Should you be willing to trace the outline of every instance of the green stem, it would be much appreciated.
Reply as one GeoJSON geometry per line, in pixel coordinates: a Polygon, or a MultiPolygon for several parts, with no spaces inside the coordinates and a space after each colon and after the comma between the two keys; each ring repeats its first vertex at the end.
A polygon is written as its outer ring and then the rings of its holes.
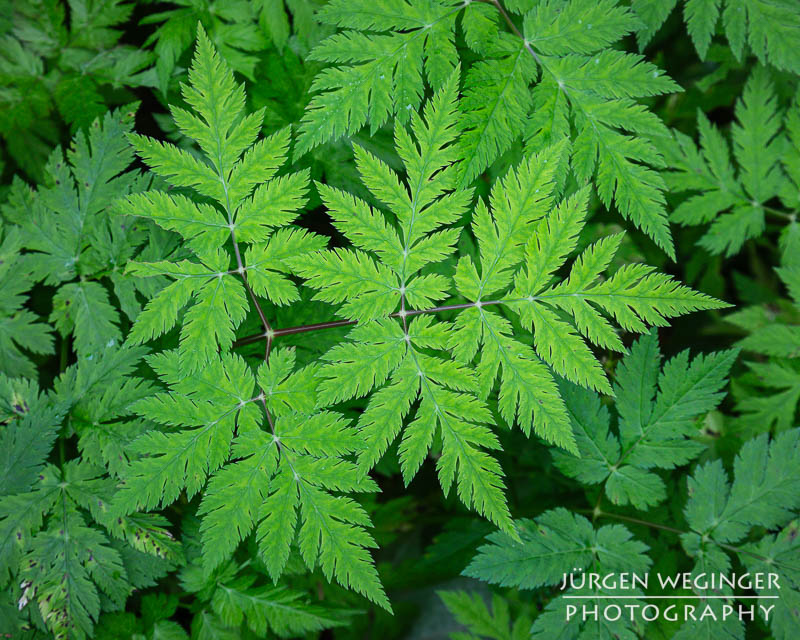
{"type": "MultiPolygon", "coordinates": [[[[680,535],[694,533],[698,536],[697,532],[685,531],[672,527],[649,521],[613,513],[605,512],[596,507],[594,510],[583,509],[578,512],[590,513],[596,517],[607,517],[622,521],[667,531],[680,535]]],[[[780,564],[771,559],[738,547],[717,541],[709,537],[703,536],[704,540],[712,543],[731,552],[741,554],[748,555],[763,562],[781,566],[780,564]]]]}
{"type": "Polygon", "coordinates": [[[770,207],[765,206],[761,205],[765,212],[777,218],[791,222],[795,222],[797,218],[798,211],[797,210],[786,212],[770,207]]]}
{"type": "Polygon", "coordinates": [[[542,61],[537,53],[536,53],[515,24],[512,19],[499,0],[480,0],[496,7],[502,17],[514,34],[522,40],[525,48],[528,52],[541,67],[542,65],[542,61]]]}
{"type": "Polygon", "coordinates": [[[63,336],[61,342],[60,348],[59,367],[59,373],[62,373],[66,370],[67,366],[69,351],[69,336],[63,336]]]}
{"type": "Polygon", "coordinates": [[[640,525],[667,531],[680,535],[691,533],[672,527],[653,522],[627,516],[619,514],[606,512],[597,507],[591,510],[582,510],[588,513],[590,513],[596,517],[607,517],[640,525]]]}

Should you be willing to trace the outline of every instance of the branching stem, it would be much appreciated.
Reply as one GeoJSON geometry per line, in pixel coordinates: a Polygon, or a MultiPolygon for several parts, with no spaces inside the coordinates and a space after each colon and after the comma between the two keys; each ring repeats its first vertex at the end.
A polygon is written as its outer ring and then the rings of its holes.
{"type": "MultiPolygon", "coordinates": [[[[224,189],[226,200],[225,204],[231,240],[234,250],[235,257],[237,265],[237,272],[240,274],[245,287],[255,307],[265,331],[263,335],[267,338],[264,358],[265,362],[268,361],[272,342],[273,330],[264,313],[258,300],[247,279],[247,275],[236,238],[234,221],[230,203],[227,180],[225,178],[222,171],[220,170],[220,179],[224,189]]],[[[273,436],[276,435],[274,422],[266,403],[266,396],[263,390],[259,388],[261,401],[273,436]]],[[[280,450],[280,445],[278,444],[278,450],[280,450]]]]}
{"type": "MultiPolygon", "coordinates": [[[[349,320],[339,320],[291,327],[264,332],[243,337],[232,344],[234,348],[254,343],[266,338],[270,342],[275,338],[282,336],[328,329],[344,327],[355,325],[357,321],[349,320]]],[[[429,309],[415,310],[405,310],[405,317],[409,317],[418,315],[471,308],[477,305],[473,302],[468,302],[434,307],[429,309]]],[[[515,302],[515,300],[493,300],[481,302],[481,306],[505,304],[515,302]]],[[[404,318],[402,312],[396,312],[389,315],[390,318],[404,318]]]]}
{"type": "MultiPolygon", "coordinates": [[[[248,282],[247,276],[236,239],[234,226],[231,215],[229,214],[230,234],[234,249],[238,272],[241,276],[245,287],[255,307],[266,333],[272,332],[272,328],[265,315],[256,296],[248,282]]],[[[269,342],[268,340],[267,352],[265,355],[265,360],[269,355],[269,342]]]]}
{"type": "Polygon", "coordinates": [[[499,0],[478,0],[495,6],[513,33],[522,40],[525,48],[534,59],[540,66],[543,66],[540,58],[531,46],[514,22],[499,0]]]}

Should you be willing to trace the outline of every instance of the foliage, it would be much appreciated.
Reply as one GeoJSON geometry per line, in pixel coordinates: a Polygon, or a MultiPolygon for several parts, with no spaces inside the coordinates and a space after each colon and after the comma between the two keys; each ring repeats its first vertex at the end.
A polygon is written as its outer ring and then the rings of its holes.
{"type": "Polygon", "coordinates": [[[7,1],[2,4],[8,21],[0,32],[3,44],[0,56],[0,133],[7,152],[18,166],[34,179],[41,180],[43,166],[51,147],[59,138],[59,126],[63,121],[72,131],[89,126],[95,118],[102,116],[110,105],[131,101],[129,88],[152,85],[152,73],[146,69],[154,60],[151,53],[120,42],[120,26],[130,18],[134,5],[118,0],[95,2],[88,0],[70,0],[67,5],[51,0],[33,0],[29,2],[7,1]],[[110,89],[126,97],[108,99],[110,89]]]}
{"type": "Polygon", "coordinates": [[[329,493],[374,490],[376,485],[342,457],[358,448],[355,430],[333,412],[314,412],[314,395],[292,399],[276,409],[272,391],[294,374],[308,385],[314,371],[295,371],[292,352],[278,351],[258,370],[259,389],[245,362],[234,354],[216,355],[217,349],[229,351],[236,328],[245,316],[248,291],[258,306],[257,295],[280,305],[299,299],[296,287],[284,275],[287,258],[322,247],[316,236],[288,226],[303,202],[308,180],[304,173],[291,174],[266,182],[284,162],[288,136],[284,132],[256,142],[261,112],[243,118],[244,90],[218,56],[203,31],[199,32],[198,51],[183,92],[194,113],[175,107],[172,112],[178,126],[196,141],[208,158],[208,165],[175,147],[133,135],[133,144],[152,169],[177,187],[194,188],[198,195],[215,200],[221,209],[162,191],[133,194],[121,206],[122,212],[150,217],[164,228],[179,233],[198,261],[131,263],[130,272],[143,276],[168,276],[175,279],[149,302],[130,334],[134,343],[158,336],[175,325],[181,306],[194,302],[184,316],[179,349],[148,361],[171,391],[137,403],[137,413],[161,424],[196,428],[166,434],[155,430],[135,442],[134,452],[148,455],[131,464],[115,506],[118,514],[171,503],[184,488],[191,498],[212,475],[199,510],[203,518],[204,567],[207,573],[217,567],[257,523],[260,554],[274,580],[283,572],[298,521],[297,544],[310,570],[319,564],[324,574],[389,608],[367,550],[375,544],[365,528],[370,518],[353,499],[329,493]],[[221,247],[230,235],[234,256],[221,247]],[[272,434],[260,428],[265,416],[272,434]],[[249,245],[242,255],[238,240],[249,245]],[[225,466],[230,456],[240,461],[225,466]]]}
{"type": "MultiPolygon", "coordinates": [[[[770,64],[781,70],[800,72],[800,57],[792,43],[800,34],[800,18],[790,0],[774,0],[767,2],[760,0],[686,0],[682,4],[684,17],[688,33],[701,59],[705,59],[710,44],[720,22],[733,55],[740,59],[745,58],[748,51],[755,55],[762,64],[770,64]]],[[[632,8],[644,23],[636,33],[641,46],[646,45],[676,5],[679,0],[633,0],[632,8]]]]}
{"type": "Polygon", "coordinates": [[[170,504],[184,488],[191,498],[211,475],[201,506],[205,571],[214,570],[255,527],[261,556],[274,580],[281,576],[300,515],[297,543],[310,570],[319,562],[324,574],[388,607],[365,549],[373,546],[367,515],[351,499],[326,493],[373,490],[377,487],[363,475],[380,459],[401,428],[412,404],[419,403],[398,451],[406,484],[415,476],[436,434],[441,440],[438,476],[446,494],[455,480],[459,499],[505,529],[511,528],[500,466],[483,450],[500,446],[487,425],[491,416],[483,402],[503,364],[499,409],[509,424],[518,416],[523,429],[574,451],[575,446],[554,381],[544,364],[582,384],[611,391],[578,330],[604,346],[622,346],[590,302],[633,331],[665,318],[719,304],[641,266],[629,267],[602,284],[593,284],[612,257],[618,238],[591,246],[577,260],[566,282],[549,287],[551,276],[574,246],[574,236],[586,205],[586,190],[548,213],[561,148],[536,156],[499,182],[503,191],[492,192],[493,215],[479,207],[474,230],[483,267],[481,276],[469,260],[459,262],[454,276],[460,293],[474,299],[475,319],[466,309],[456,318],[453,337],[459,344],[459,360],[469,363],[483,340],[481,399],[472,373],[462,365],[427,353],[448,350],[448,324],[417,315],[449,296],[447,277],[422,271],[451,253],[458,228],[441,229],[459,219],[470,199],[470,191],[454,191],[455,73],[411,125],[413,136],[399,126],[395,132],[397,151],[404,161],[408,185],[368,151],[356,147],[356,164],[368,189],[395,214],[390,219],[360,200],[322,184],[318,188],[337,229],[350,238],[356,248],[319,251],[324,246],[315,235],[289,226],[303,202],[307,179],[301,172],[266,182],[283,162],[288,139],[281,132],[255,143],[260,112],[242,118],[245,97],[201,30],[197,54],[182,94],[195,113],[172,108],[177,126],[196,140],[208,160],[205,164],[177,148],[137,136],[131,138],[138,153],[160,177],[218,203],[217,208],[159,190],[133,194],[119,207],[122,213],[145,217],[182,236],[196,261],[130,263],[128,273],[175,279],[149,302],[130,332],[134,343],[157,337],[173,326],[186,303],[178,350],[148,361],[171,392],[138,403],[137,413],[160,424],[193,427],[173,433],[152,432],[136,442],[134,452],[146,455],[129,468],[116,505],[121,512],[170,504]],[[358,324],[345,341],[322,356],[324,365],[296,370],[293,352],[276,349],[254,377],[240,357],[215,353],[229,351],[236,328],[246,315],[246,294],[281,305],[300,299],[286,272],[302,275],[321,301],[342,305],[336,313],[358,324]],[[513,269],[523,258],[520,239],[537,219],[541,230],[526,250],[527,269],[519,274],[512,293],[500,296],[534,329],[538,358],[524,355],[501,316],[482,311],[481,296],[509,289],[513,269]],[[365,395],[385,384],[369,401],[357,430],[325,407],[365,395]],[[577,332],[555,315],[561,310],[576,317],[577,332]],[[357,452],[357,468],[342,457],[357,452]],[[230,234],[233,255],[221,248],[230,234]],[[281,386],[294,396],[278,400],[281,386]],[[271,436],[259,427],[267,421],[271,436]],[[396,312],[402,322],[386,319],[396,312]]]}
{"type": "Polygon", "coordinates": [[[799,8],[788,0],[104,0],[5,0],[0,18],[0,544],[0,637],[100,639],[415,638],[449,635],[457,640],[696,638],[791,640],[799,630],[800,284],[799,8]],[[588,619],[566,613],[578,603],[604,607],[624,595],[630,607],[701,606],[704,617],[588,619]],[[780,586],[661,585],[654,576],[739,574],[777,574],[780,586]],[[753,595],[775,606],[772,615],[712,620],[753,595]],[[586,576],[650,574],[648,586],[594,583],[586,576]]]}
{"type": "Polygon", "coordinates": [[[766,70],[759,67],[752,74],[736,107],[737,122],[732,128],[734,155],[740,168],[737,174],[731,165],[729,144],[703,114],[699,114],[700,150],[689,137],[677,132],[670,151],[670,166],[676,170],[666,176],[675,191],[700,191],[677,206],[671,217],[675,222],[692,225],[712,223],[698,243],[711,253],[732,255],[739,251],[746,240],[759,236],[765,231],[765,217],[773,210],[766,204],[778,198],[788,210],[797,202],[797,190],[800,183],[800,124],[796,102],[787,113],[783,128],[773,87],[766,70]]]}
{"type": "Polygon", "coordinates": [[[0,373],[10,377],[36,378],[36,368],[30,357],[25,353],[38,354],[49,354],[53,352],[53,339],[48,326],[38,320],[37,316],[30,311],[23,308],[26,293],[32,286],[31,272],[23,266],[23,259],[20,252],[22,242],[20,232],[12,227],[0,245],[0,286],[4,292],[4,298],[0,304],[0,352],[1,359],[0,373]]]}
{"type": "Polygon", "coordinates": [[[453,592],[443,592],[439,594],[449,610],[458,622],[469,628],[469,634],[450,634],[454,640],[471,640],[476,637],[487,638],[494,640],[522,640],[529,637],[530,621],[526,615],[517,616],[512,623],[508,603],[497,595],[492,598],[491,612],[481,597],[476,594],[472,595],[462,591],[453,592]]]}
{"type": "Polygon", "coordinates": [[[573,385],[569,390],[567,405],[579,450],[579,458],[554,451],[554,462],[561,472],[587,485],[603,483],[606,497],[615,505],[630,504],[639,509],[645,509],[666,499],[666,485],[654,469],[670,469],[685,465],[703,451],[703,445],[691,438],[697,435],[696,417],[707,413],[716,407],[723,395],[719,391],[727,380],[727,375],[737,354],[735,350],[698,356],[690,362],[688,353],[684,351],[671,360],[659,371],[660,354],[656,337],[652,333],[634,344],[629,355],[618,364],[616,392],[617,434],[611,432],[609,412],[597,394],[573,385]]]}
{"type": "Polygon", "coordinates": [[[134,589],[151,586],[182,558],[182,550],[166,527],[169,521],[157,514],[135,513],[119,518],[109,509],[115,490],[118,459],[126,444],[142,431],[142,425],[130,421],[125,403],[149,393],[148,386],[125,378],[142,356],[142,350],[108,349],[98,358],[84,358],[56,379],[53,392],[43,394],[34,383],[18,378],[0,378],[5,426],[2,436],[2,495],[0,499],[0,539],[2,543],[0,578],[5,585],[14,575],[14,595],[20,611],[37,606],[34,624],[50,630],[56,638],[87,637],[102,609],[119,608],[134,589]],[[46,462],[65,419],[77,435],[82,456],[56,465],[46,462]]]}
{"type": "MultiPolygon", "coordinates": [[[[788,590],[782,594],[770,623],[775,638],[789,638],[798,621],[792,604],[796,598],[796,571],[788,557],[792,552],[791,532],[797,525],[791,521],[798,507],[797,485],[800,456],[800,430],[794,429],[781,434],[771,441],[766,433],[745,443],[734,462],[734,481],[730,483],[722,462],[718,460],[698,466],[687,480],[688,498],[682,511],[687,530],[683,532],[667,526],[668,531],[679,534],[683,551],[695,561],[693,574],[708,575],[711,571],[727,575],[733,570],[729,551],[748,567],[771,566],[788,590]],[[759,530],[758,538],[739,548],[730,545],[746,539],[753,529],[759,530]]],[[[534,520],[521,519],[516,524],[519,541],[502,532],[492,534],[465,571],[466,575],[505,587],[532,589],[563,584],[563,575],[584,572],[602,576],[627,572],[643,576],[654,562],[646,555],[648,545],[635,538],[624,524],[610,524],[597,527],[587,518],[560,507],[546,512],[534,520]]],[[[574,618],[564,627],[566,601],[561,595],[548,602],[545,612],[533,624],[533,638],[577,638],[591,629],[602,637],[617,637],[649,633],[625,617],[615,621],[574,618]]],[[[740,621],[729,619],[725,624],[709,627],[709,622],[695,619],[686,621],[673,637],[717,637],[744,638],[744,628],[740,621]]],[[[568,584],[571,595],[580,594],[594,604],[603,602],[591,596],[631,594],[645,596],[640,587],[622,589],[615,585],[601,587],[582,576],[578,580],[573,576],[568,584]]],[[[695,589],[700,597],[721,592],[717,589],[695,589]]],[[[592,515],[615,517],[596,506],[592,515]]],[[[722,586],[722,595],[734,598],[730,587],[722,586]]],[[[763,595],[778,593],[774,589],[757,591],[763,595]]],[[[622,516],[628,522],[647,524],[635,519],[622,516]]]]}
{"type": "Polygon", "coordinates": [[[18,225],[21,246],[29,251],[19,257],[21,269],[31,274],[32,279],[58,288],[52,299],[52,312],[49,319],[64,337],[73,334],[75,351],[80,356],[88,356],[119,343],[122,337],[120,309],[130,321],[139,313],[141,305],[137,295],[147,298],[153,295],[156,287],[137,278],[123,277],[121,272],[130,257],[136,253],[158,257],[170,241],[155,233],[148,238],[148,227],[143,227],[134,221],[110,215],[110,206],[120,195],[145,188],[150,179],[135,172],[120,173],[130,165],[133,155],[124,135],[132,128],[135,108],[109,112],[102,120],[95,120],[87,133],[79,131],[65,157],[59,147],[52,153],[45,168],[47,180],[34,191],[18,180],[13,183],[6,208],[8,220],[18,225]],[[118,309],[110,303],[109,286],[119,302],[118,309]]]}
{"type": "Polygon", "coordinates": [[[368,123],[373,133],[393,115],[402,124],[420,107],[423,97],[423,75],[432,89],[440,89],[460,60],[454,43],[457,18],[461,16],[462,36],[471,50],[486,57],[466,69],[461,124],[459,185],[468,184],[506,151],[523,130],[535,149],[567,137],[573,138],[572,171],[581,184],[595,176],[599,196],[608,207],[611,202],[669,254],[674,253],[664,211],[663,181],[653,169],[663,163],[652,139],[668,134],[662,123],[633,99],[676,91],[676,83],[640,57],[607,48],[636,27],[635,14],[611,1],[599,3],[587,0],[543,3],[524,14],[522,35],[500,32],[497,15],[479,2],[436,1],[386,2],[386,12],[374,11],[370,1],[334,0],[323,9],[322,20],[348,29],[325,40],[311,53],[314,59],[337,64],[318,75],[311,89],[321,92],[313,98],[301,124],[298,148],[301,153],[327,140],[356,132],[368,123]],[[533,92],[528,85],[539,80],[533,92]]]}
{"type": "Polygon", "coordinates": [[[737,408],[741,415],[741,426],[747,431],[756,431],[765,425],[776,430],[786,430],[794,424],[797,408],[800,403],[800,371],[797,366],[797,359],[800,355],[800,332],[798,312],[800,301],[800,264],[797,238],[793,236],[788,240],[783,252],[781,268],[776,269],[776,274],[788,291],[791,300],[778,299],[777,304],[777,314],[766,306],[750,306],[727,316],[726,320],[749,333],[739,343],[746,353],[761,356],[761,360],[746,360],[749,371],[741,377],[738,383],[748,389],[749,393],[741,393],[737,408]]]}
{"type": "Polygon", "coordinates": [[[455,74],[424,110],[424,121],[413,114],[411,124],[419,149],[402,129],[396,129],[396,143],[408,174],[407,191],[389,168],[367,152],[356,149],[356,164],[373,195],[391,208],[401,233],[369,205],[326,188],[321,192],[336,226],[361,250],[313,253],[290,262],[318,293],[315,298],[342,305],[338,315],[359,322],[350,342],[333,348],[325,357],[320,390],[323,404],[362,396],[386,381],[362,415],[360,429],[371,445],[360,458],[367,469],[375,464],[398,434],[412,404],[419,399],[419,407],[398,448],[405,483],[415,475],[436,433],[441,437],[441,455],[437,464],[440,481],[446,493],[455,479],[459,498],[506,530],[509,526],[500,469],[481,449],[497,449],[497,441],[485,427],[489,415],[482,403],[491,391],[501,368],[498,408],[506,423],[518,422],[527,436],[532,429],[541,437],[574,452],[575,446],[565,409],[549,369],[586,386],[611,391],[601,368],[579,334],[607,348],[622,347],[600,309],[633,332],[685,312],[719,305],[643,265],[632,265],[602,283],[594,284],[613,256],[620,238],[606,238],[586,249],[576,260],[566,281],[553,283],[552,276],[572,250],[585,212],[587,193],[584,189],[552,209],[561,146],[530,158],[498,182],[490,197],[491,210],[479,204],[473,217],[480,272],[468,256],[457,263],[454,278],[458,294],[470,301],[450,326],[429,316],[415,317],[447,296],[447,281],[440,274],[425,273],[424,268],[447,254],[457,237],[453,229],[438,230],[460,217],[470,192],[441,193],[451,187],[455,168],[452,163],[454,108],[452,94],[455,74]],[[482,307],[492,304],[512,307],[524,325],[533,327],[535,355],[529,354],[511,337],[509,320],[482,307]],[[426,350],[454,350],[455,362],[430,357],[426,350]],[[482,345],[476,380],[464,364],[471,363],[482,345]],[[398,308],[402,326],[382,320],[398,308]],[[575,328],[558,317],[559,311],[571,317],[575,328]],[[521,261],[526,265],[511,282],[514,270],[521,261]],[[521,237],[532,237],[523,250],[521,237]],[[499,300],[483,301],[494,294],[499,300]]]}

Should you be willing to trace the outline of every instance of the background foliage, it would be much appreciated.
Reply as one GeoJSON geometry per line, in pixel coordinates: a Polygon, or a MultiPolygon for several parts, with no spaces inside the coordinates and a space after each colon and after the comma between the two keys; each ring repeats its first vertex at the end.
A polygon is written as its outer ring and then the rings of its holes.
{"type": "MultiPolygon", "coordinates": [[[[800,397],[800,48],[800,7],[792,0],[2,0],[0,22],[0,632],[11,638],[297,638],[767,638],[791,640],[800,634],[800,433],[796,426],[800,397]],[[559,583],[566,572],[778,572],[780,601],[769,621],[565,623],[559,583]]],[[[671,596],[695,595],[719,610],[730,591],[667,592],[671,596]]]]}

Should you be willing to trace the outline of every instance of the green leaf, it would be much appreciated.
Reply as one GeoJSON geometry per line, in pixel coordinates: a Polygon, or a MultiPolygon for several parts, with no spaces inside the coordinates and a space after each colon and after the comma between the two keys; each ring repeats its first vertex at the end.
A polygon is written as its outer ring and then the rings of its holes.
{"type": "Polygon", "coordinates": [[[36,378],[36,368],[25,351],[37,354],[50,354],[53,349],[53,340],[47,325],[38,321],[34,313],[22,308],[25,301],[24,293],[32,287],[30,275],[24,270],[21,249],[22,239],[18,229],[11,228],[0,245],[0,288],[4,293],[3,300],[0,304],[0,364],[0,372],[11,377],[24,376],[28,378],[36,378]]]}
{"type": "Polygon", "coordinates": [[[770,529],[782,526],[789,522],[798,505],[797,487],[800,450],[800,430],[794,429],[778,435],[772,441],[766,433],[745,443],[734,461],[734,479],[731,485],[721,462],[717,461],[701,466],[689,480],[689,497],[685,512],[687,521],[693,531],[722,543],[737,542],[743,539],[754,525],[770,529]]]}
{"type": "Polygon", "coordinates": [[[192,252],[190,259],[171,262],[134,262],[127,267],[130,274],[146,278],[165,276],[173,281],[152,298],[137,319],[130,338],[137,344],[157,337],[174,327],[182,309],[188,306],[181,327],[180,350],[183,363],[192,372],[207,364],[219,348],[225,350],[233,343],[235,330],[244,320],[248,307],[246,291],[281,305],[297,299],[296,288],[282,274],[286,256],[317,250],[322,246],[312,233],[287,229],[305,200],[308,178],[307,172],[272,179],[285,160],[289,141],[287,130],[257,141],[263,112],[245,115],[245,87],[236,83],[231,69],[226,66],[201,28],[196,53],[183,94],[192,111],[174,107],[170,111],[180,131],[196,142],[202,152],[197,154],[138,135],[131,137],[138,154],[158,174],[174,186],[190,189],[213,202],[197,202],[180,194],[155,191],[129,197],[118,209],[123,214],[148,218],[163,228],[180,234],[192,252]],[[233,240],[232,254],[225,244],[229,235],[233,240]],[[241,252],[237,240],[251,244],[241,252]]]}
{"type": "Polygon", "coordinates": [[[607,525],[595,530],[587,519],[561,508],[545,512],[535,520],[520,520],[515,524],[521,541],[516,541],[506,534],[498,532],[487,537],[488,543],[481,547],[472,562],[464,571],[464,575],[502,586],[510,586],[521,589],[532,589],[545,585],[550,586],[562,583],[565,572],[576,571],[596,563],[605,570],[612,571],[616,568],[633,567],[646,570],[651,561],[643,554],[647,549],[646,545],[633,539],[625,527],[618,525],[607,525]]]}
{"type": "Polygon", "coordinates": [[[618,418],[616,434],[611,428],[611,417],[597,395],[585,389],[564,385],[564,395],[576,437],[579,457],[573,457],[557,451],[553,452],[554,462],[563,473],[585,484],[604,484],[606,494],[613,504],[631,504],[638,509],[645,509],[666,499],[666,490],[663,480],[652,469],[668,469],[685,464],[702,452],[702,446],[694,439],[701,433],[695,422],[718,405],[724,395],[720,391],[727,381],[726,377],[737,355],[736,351],[719,352],[695,357],[690,363],[688,352],[683,352],[667,362],[661,370],[661,357],[655,332],[638,340],[618,366],[615,393],[618,418]]]}
{"type": "Polygon", "coordinates": [[[735,111],[738,122],[732,126],[733,154],[739,166],[738,176],[732,166],[730,150],[725,138],[703,115],[699,115],[700,149],[688,138],[678,132],[668,147],[670,168],[676,170],[665,174],[668,185],[676,191],[698,191],[675,208],[671,219],[684,225],[712,224],[698,243],[712,253],[730,256],[739,251],[746,241],[761,234],[764,230],[766,202],[778,195],[784,177],[780,169],[781,149],[781,120],[769,74],[763,67],[754,70],[747,82],[744,93],[737,103],[735,111]]]}
{"type": "Polygon", "coordinates": [[[376,5],[366,0],[337,0],[328,4],[319,15],[324,22],[340,26],[345,30],[326,39],[311,53],[311,59],[340,65],[325,69],[314,80],[311,89],[317,93],[308,105],[301,123],[297,152],[303,153],[331,139],[353,134],[368,123],[372,133],[385,124],[390,116],[395,116],[400,123],[406,123],[420,106],[424,92],[423,73],[432,89],[439,90],[446,82],[459,62],[453,40],[456,16],[461,9],[437,0],[426,3],[385,0],[376,5]]]}
{"type": "Polygon", "coordinates": [[[115,308],[110,304],[107,292],[101,284],[94,282],[78,282],[64,285],[53,298],[54,307],[50,319],[63,336],[74,333],[76,351],[80,355],[96,354],[103,349],[117,345],[121,339],[121,333],[117,325],[118,317],[115,308]]]}
{"type": "Polygon", "coordinates": [[[310,57],[333,65],[318,73],[311,88],[315,94],[302,119],[297,153],[302,154],[327,141],[353,135],[369,123],[372,135],[392,117],[404,124],[422,103],[425,79],[434,92],[443,87],[454,68],[465,65],[463,97],[459,104],[458,187],[465,187],[511,149],[523,130],[531,148],[539,150],[575,132],[572,169],[581,184],[595,177],[599,195],[606,206],[614,205],[673,258],[674,250],[665,212],[664,182],[656,171],[664,162],[654,143],[669,134],[659,119],[634,100],[679,90],[672,80],[639,57],[609,48],[640,25],[633,12],[611,0],[576,0],[519,5],[511,9],[524,13],[522,31],[514,24],[510,32],[497,30],[499,7],[435,0],[383,0],[378,3],[336,1],[327,4],[320,14],[322,20],[344,29],[321,42],[310,57]],[[466,44],[482,55],[468,66],[454,45],[454,31],[459,13],[466,44]]]}
{"type": "Polygon", "coordinates": [[[495,593],[492,597],[490,611],[481,595],[460,591],[438,591],[439,596],[458,623],[467,627],[471,633],[496,640],[523,640],[528,637],[531,623],[527,615],[521,615],[512,620],[507,601],[495,593]]]}

